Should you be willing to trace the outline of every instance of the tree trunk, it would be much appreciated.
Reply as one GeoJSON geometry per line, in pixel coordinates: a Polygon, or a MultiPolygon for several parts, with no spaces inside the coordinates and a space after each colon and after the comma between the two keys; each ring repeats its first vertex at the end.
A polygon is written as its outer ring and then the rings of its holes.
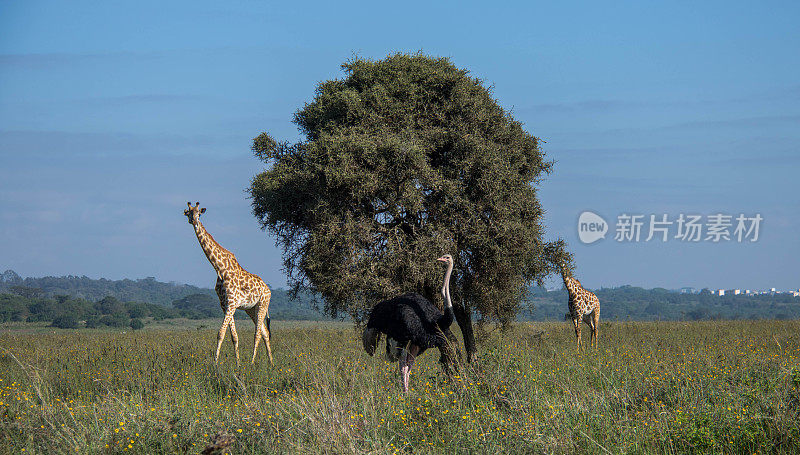
{"type": "Polygon", "coordinates": [[[448,327],[443,334],[446,339],[446,343],[444,343],[440,349],[440,353],[441,355],[439,360],[442,364],[446,373],[451,376],[460,370],[462,359],[461,351],[458,345],[457,339],[448,327]]]}
{"type": "Polygon", "coordinates": [[[471,312],[460,302],[456,303],[454,302],[453,307],[454,315],[461,331],[463,337],[467,362],[471,362],[476,359],[477,352],[477,348],[471,318],[471,312]]]}

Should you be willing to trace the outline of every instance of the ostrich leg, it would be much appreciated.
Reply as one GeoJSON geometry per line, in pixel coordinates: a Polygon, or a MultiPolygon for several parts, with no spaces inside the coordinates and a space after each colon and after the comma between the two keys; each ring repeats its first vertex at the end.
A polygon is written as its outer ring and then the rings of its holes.
{"type": "Polygon", "coordinates": [[[411,345],[406,349],[404,349],[403,353],[400,360],[401,372],[402,381],[404,390],[407,393],[409,389],[410,371],[413,366],[416,357],[420,350],[416,345],[411,345]]]}
{"type": "Polygon", "coordinates": [[[407,363],[408,359],[408,354],[406,349],[403,349],[402,353],[401,353],[399,361],[401,377],[401,384],[405,392],[409,391],[408,390],[408,385],[407,372],[409,371],[409,367],[407,363]]]}

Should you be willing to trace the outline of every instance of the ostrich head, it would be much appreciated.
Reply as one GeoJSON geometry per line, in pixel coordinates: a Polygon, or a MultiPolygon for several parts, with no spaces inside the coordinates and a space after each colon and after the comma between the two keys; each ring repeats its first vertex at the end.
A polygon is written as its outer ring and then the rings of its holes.
{"type": "Polygon", "coordinates": [[[381,337],[381,332],[374,328],[366,327],[362,334],[362,338],[363,346],[368,355],[372,356],[377,348],[381,337]]]}
{"type": "Polygon", "coordinates": [[[193,225],[199,222],[199,218],[201,214],[203,214],[206,210],[206,208],[199,208],[199,202],[196,202],[196,206],[192,206],[190,202],[187,201],[188,209],[184,210],[184,215],[188,217],[188,222],[193,225]]]}
{"type": "Polygon", "coordinates": [[[440,257],[436,260],[442,262],[449,264],[447,265],[452,265],[453,263],[453,259],[451,255],[450,254],[446,254],[441,257],[440,257]]]}

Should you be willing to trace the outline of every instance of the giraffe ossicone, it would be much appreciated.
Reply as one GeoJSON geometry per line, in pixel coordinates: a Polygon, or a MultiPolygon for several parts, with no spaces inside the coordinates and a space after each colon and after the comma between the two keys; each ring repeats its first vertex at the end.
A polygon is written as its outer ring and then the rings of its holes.
{"type": "Polygon", "coordinates": [[[251,364],[255,362],[256,355],[260,340],[264,338],[270,363],[273,363],[270,340],[271,336],[268,311],[271,293],[269,288],[260,277],[247,271],[240,266],[233,253],[222,247],[207,231],[199,220],[201,214],[205,213],[206,209],[199,207],[199,201],[193,206],[187,201],[188,209],[184,210],[184,215],[188,217],[188,222],[193,225],[198,241],[207,258],[217,272],[217,279],[215,287],[224,315],[223,323],[218,333],[215,360],[217,362],[226,331],[229,327],[238,365],[239,361],[238,336],[235,326],[234,315],[236,309],[242,309],[250,316],[255,325],[255,341],[251,364]],[[266,327],[264,323],[266,317],[266,327]]]}

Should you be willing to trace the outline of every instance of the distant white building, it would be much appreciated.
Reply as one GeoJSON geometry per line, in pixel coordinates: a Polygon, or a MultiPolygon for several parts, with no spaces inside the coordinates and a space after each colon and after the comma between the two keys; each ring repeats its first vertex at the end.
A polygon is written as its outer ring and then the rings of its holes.
{"type": "Polygon", "coordinates": [[[770,288],[770,292],[773,294],[777,293],[776,292],[776,288],[772,287],[774,288],[770,288]]]}
{"type": "Polygon", "coordinates": [[[746,291],[745,289],[745,294],[748,295],[752,294],[751,293],[751,290],[747,289],[746,291]]]}
{"type": "Polygon", "coordinates": [[[738,295],[741,294],[741,290],[740,289],[736,289],[733,291],[734,295],[738,295]]]}
{"type": "Polygon", "coordinates": [[[720,296],[724,296],[725,294],[725,290],[723,289],[718,289],[716,292],[716,294],[720,296]]]}

